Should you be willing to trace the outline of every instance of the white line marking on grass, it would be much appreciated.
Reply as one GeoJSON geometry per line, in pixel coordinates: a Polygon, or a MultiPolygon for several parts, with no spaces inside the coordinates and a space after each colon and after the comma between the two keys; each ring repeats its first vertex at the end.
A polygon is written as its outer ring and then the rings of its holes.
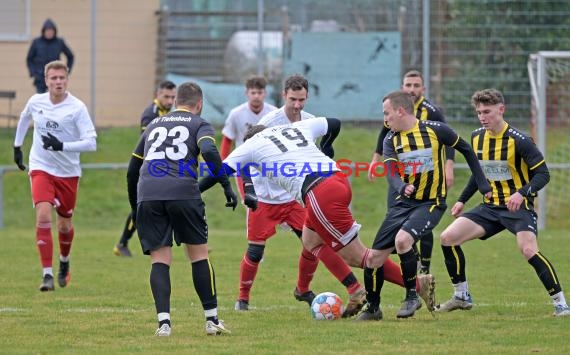
{"type": "Polygon", "coordinates": [[[6,307],[4,308],[0,308],[0,313],[12,313],[25,312],[28,310],[20,308],[14,308],[6,307]]]}
{"type": "Polygon", "coordinates": [[[66,312],[75,313],[130,313],[147,312],[149,309],[143,309],[123,308],[101,307],[96,307],[94,308],[70,308],[65,310],[66,312]]]}

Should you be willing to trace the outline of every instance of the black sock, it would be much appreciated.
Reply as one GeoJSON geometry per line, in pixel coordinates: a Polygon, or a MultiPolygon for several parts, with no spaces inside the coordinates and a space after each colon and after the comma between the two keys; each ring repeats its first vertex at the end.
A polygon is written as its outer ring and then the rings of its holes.
{"type": "Polygon", "coordinates": [[[352,285],[357,282],[357,280],[354,274],[354,273],[351,272],[346,278],[342,280],[342,284],[346,287],[348,287],[352,285]]]}
{"type": "Polygon", "coordinates": [[[404,285],[406,289],[406,298],[411,297],[417,297],[416,286],[417,262],[417,256],[416,252],[412,248],[409,251],[402,254],[398,254],[400,259],[402,273],[403,277],[404,285]]]}
{"type": "Polygon", "coordinates": [[[364,271],[364,284],[367,292],[366,297],[368,305],[368,311],[372,313],[378,310],[380,306],[381,295],[381,291],[384,281],[384,271],[383,266],[377,269],[365,268],[364,271]]]}
{"type": "Polygon", "coordinates": [[[151,289],[155,303],[156,311],[158,313],[170,313],[170,301],[171,287],[169,271],[169,265],[162,263],[153,263],[151,267],[150,278],[150,283],[151,289]]]}
{"type": "Polygon", "coordinates": [[[422,236],[420,240],[420,260],[422,271],[429,272],[431,262],[431,258],[433,249],[433,233],[431,232],[422,236]]]}
{"type": "Polygon", "coordinates": [[[200,299],[204,310],[212,309],[217,307],[217,297],[214,270],[209,261],[209,259],[204,259],[192,263],[192,272],[194,287],[200,299]]]}
{"type": "Polygon", "coordinates": [[[547,291],[551,296],[561,292],[561,286],[553,266],[540,252],[538,252],[527,261],[534,269],[544,286],[547,291]]]}
{"type": "Polygon", "coordinates": [[[464,254],[460,246],[445,246],[441,245],[442,249],[445,260],[445,264],[452,283],[457,284],[466,281],[466,263],[465,259],[464,254]]]}
{"type": "Polygon", "coordinates": [[[128,216],[126,221],[125,224],[119,243],[124,246],[127,246],[128,242],[134,233],[136,229],[136,227],[132,217],[132,211],[128,216]]]}

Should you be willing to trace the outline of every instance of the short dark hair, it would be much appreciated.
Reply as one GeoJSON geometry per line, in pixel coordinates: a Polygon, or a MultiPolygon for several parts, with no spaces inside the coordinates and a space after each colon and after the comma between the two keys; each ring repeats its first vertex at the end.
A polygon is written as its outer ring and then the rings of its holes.
{"type": "Polygon", "coordinates": [[[296,91],[301,90],[304,88],[308,93],[309,89],[309,85],[307,79],[306,79],[300,74],[295,74],[288,77],[285,82],[283,91],[286,93],[289,90],[296,91]]]}
{"type": "Polygon", "coordinates": [[[167,80],[160,82],[157,89],[159,90],[163,89],[167,89],[169,90],[174,89],[176,88],[176,84],[171,81],[167,80]]]}
{"type": "Polygon", "coordinates": [[[476,108],[480,104],[488,105],[503,104],[505,103],[504,97],[500,91],[496,89],[491,88],[489,89],[485,89],[477,91],[473,94],[471,98],[471,102],[472,106],[476,108]]]}
{"type": "Polygon", "coordinates": [[[256,134],[262,131],[267,128],[265,125],[256,125],[249,127],[244,136],[244,142],[252,137],[256,134]]]}
{"type": "Polygon", "coordinates": [[[424,80],[423,76],[421,72],[417,70],[410,70],[404,74],[403,78],[414,77],[419,77],[422,81],[423,84],[424,80]]]}
{"type": "Polygon", "coordinates": [[[193,107],[201,100],[203,99],[203,95],[201,87],[197,84],[193,82],[185,82],[179,86],[177,91],[176,98],[177,105],[181,105],[193,107]]]}
{"type": "Polygon", "coordinates": [[[392,108],[396,109],[400,107],[404,108],[405,112],[410,114],[414,114],[414,104],[412,96],[408,93],[404,91],[393,91],[385,96],[382,101],[390,100],[392,108]]]}
{"type": "Polygon", "coordinates": [[[263,76],[258,76],[254,75],[249,77],[248,77],[245,84],[247,90],[248,89],[265,89],[267,85],[267,81],[266,80],[263,76]]]}

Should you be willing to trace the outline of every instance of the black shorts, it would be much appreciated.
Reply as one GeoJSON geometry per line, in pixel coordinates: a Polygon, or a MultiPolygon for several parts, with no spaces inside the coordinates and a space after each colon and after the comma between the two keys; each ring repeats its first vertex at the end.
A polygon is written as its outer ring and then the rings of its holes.
{"type": "Polygon", "coordinates": [[[420,202],[410,201],[406,199],[398,199],[393,206],[389,210],[384,221],[380,227],[373,242],[372,249],[380,250],[389,249],[395,247],[395,238],[399,230],[401,229],[411,234],[416,243],[422,236],[432,231],[440,221],[447,207],[444,200],[438,203],[434,200],[427,202],[420,202]]]}
{"type": "Polygon", "coordinates": [[[180,243],[200,245],[198,244],[206,244],[208,239],[208,229],[206,219],[204,202],[200,199],[194,199],[190,200],[144,201],[138,204],[136,220],[136,225],[138,234],[144,254],[150,254],[150,252],[166,246],[173,246],[173,239],[179,247],[180,243]]]}
{"type": "Polygon", "coordinates": [[[537,215],[535,211],[522,208],[515,212],[511,212],[505,207],[494,207],[484,204],[480,205],[461,215],[461,216],[469,219],[482,227],[485,231],[485,235],[479,239],[485,240],[506,229],[514,234],[523,231],[530,231],[538,236],[537,219],[537,215]]]}

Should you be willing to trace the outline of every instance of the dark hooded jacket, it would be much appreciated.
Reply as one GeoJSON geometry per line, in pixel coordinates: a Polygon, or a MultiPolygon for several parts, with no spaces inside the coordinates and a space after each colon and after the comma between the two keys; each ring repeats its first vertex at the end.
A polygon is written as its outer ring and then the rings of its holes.
{"type": "Polygon", "coordinates": [[[55,24],[51,19],[47,19],[42,27],[42,35],[34,39],[29,49],[27,57],[27,65],[30,76],[37,80],[44,81],[44,68],[46,64],[52,61],[61,59],[60,58],[61,53],[65,54],[69,71],[71,71],[74,61],[74,55],[62,38],[57,37],[57,29],[55,24]],[[49,40],[45,38],[45,31],[49,28],[54,29],[55,33],[54,37],[49,40]]]}

